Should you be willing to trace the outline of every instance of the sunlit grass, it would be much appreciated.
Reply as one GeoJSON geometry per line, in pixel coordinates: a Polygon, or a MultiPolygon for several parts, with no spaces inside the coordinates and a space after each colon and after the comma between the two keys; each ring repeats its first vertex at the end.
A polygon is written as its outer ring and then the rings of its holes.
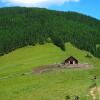
{"type": "Polygon", "coordinates": [[[30,46],[18,49],[2,57],[0,57],[0,100],[65,100],[66,95],[70,95],[72,99],[75,95],[76,95],[80,96],[80,100],[86,100],[91,100],[91,97],[89,95],[89,88],[92,84],[92,82],[91,77],[92,79],[94,75],[96,75],[98,79],[97,83],[99,86],[100,82],[100,79],[99,81],[100,75],[100,59],[98,59],[92,56],[90,59],[85,57],[89,53],[85,51],[82,51],[73,47],[70,43],[66,44],[66,51],[64,52],[57,47],[50,43],[48,44],[42,45],[30,46]],[[68,56],[73,56],[77,58],[75,59],[78,59],[80,63],[88,63],[92,65],[93,65],[93,67],[86,69],[65,69],[53,71],[48,72],[40,74],[33,74],[32,71],[34,67],[37,67],[41,65],[45,65],[49,64],[60,63],[64,61],[68,56]]]}

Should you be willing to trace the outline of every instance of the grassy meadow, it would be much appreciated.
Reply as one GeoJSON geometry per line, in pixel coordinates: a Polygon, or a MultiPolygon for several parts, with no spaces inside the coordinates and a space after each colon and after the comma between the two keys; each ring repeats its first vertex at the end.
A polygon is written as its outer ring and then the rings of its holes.
{"type": "MultiPolygon", "coordinates": [[[[86,56],[87,54],[91,55],[88,52],[80,50],[76,48],[69,43],[66,44],[66,50],[64,53],[61,49],[50,43],[43,45],[29,46],[22,48],[16,50],[10,53],[0,57],[0,100],[66,100],[66,96],[71,96],[71,100],[73,100],[73,98],[76,94],[77,95],[80,97],[80,100],[92,100],[91,96],[89,94],[89,87],[94,83],[91,79],[95,74],[97,77],[96,83],[99,87],[100,83],[100,59],[98,59],[92,56],[92,58],[87,58],[86,56]],[[38,66],[45,65],[59,63],[63,62],[68,56],[73,56],[77,59],[78,59],[80,63],[88,63],[92,65],[91,67],[86,69],[84,68],[68,69],[64,69],[52,71],[47,72],[39,74],[33,74],[32,71],[35,67],[40,67],[38,66]]],[[[97,100],[100,100],[98,97],[97,100]]]]}

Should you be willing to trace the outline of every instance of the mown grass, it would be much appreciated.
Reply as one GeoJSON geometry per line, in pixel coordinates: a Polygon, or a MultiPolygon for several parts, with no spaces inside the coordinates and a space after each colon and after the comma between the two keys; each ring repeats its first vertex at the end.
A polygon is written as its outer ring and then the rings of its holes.
{"type": "Polygon", "coordinates": [[[80,96],[80,100],[91,100],[91,98],[89,95],[89,87],[93,84],[93,80],[91,80],[95,74],[97,77],[97,78],[96,82],[99,87],[100,83],[100,79],[99,81],[100,75],[100,59],[98,59],[92,56],[92,58],[86,58],[85,56],[90,53],[80,50],[74,47],[69,43],[66,44],[66,51],[64,52],[62,51],[57,47],[50,43],[49,44],[41,45],[37,45],[33,47],[31,46],[26,47],[22,48],[19,49],[4,56],[0,57],[0,100],[65,100],[66,96],[69,95],[71,96],[71,100],[73,100],[73,97],[76,95],[80,96]],[[64,61],[68,56],[73,56],[77,58],[78,59],[80,63],[88,63],[92,65],[92,67],[87,69],[66,69],[58,70],[47,72],[40,74],[33,74],[32,71],[34,67],[37,67],[41,65],[45,65],[49,64],[60,63],[64,61]]]}

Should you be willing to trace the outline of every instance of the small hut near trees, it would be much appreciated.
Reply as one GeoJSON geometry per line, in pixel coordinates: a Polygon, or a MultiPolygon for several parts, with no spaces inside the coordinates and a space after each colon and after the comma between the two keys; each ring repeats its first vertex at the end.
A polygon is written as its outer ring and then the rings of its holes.
{"type": "Polygon", "coordinates": [[[78,64],[78,60],[76,59],[72,56],[71,56],[64,61],[65,66],[66,64],[70,64],[75,65],[73,64],[78,64]]]}

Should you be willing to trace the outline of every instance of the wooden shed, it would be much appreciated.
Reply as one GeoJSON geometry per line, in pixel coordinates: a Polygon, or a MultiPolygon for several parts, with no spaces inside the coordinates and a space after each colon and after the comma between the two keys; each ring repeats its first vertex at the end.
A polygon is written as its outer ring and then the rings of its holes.
{"type": "Polygon", "coordinates": [[[72,56],[71,56],[65,60],[64,63],[65,64],[74,64],[72,65],[77,64],[78,64],[78,60],[72,56]]]}

